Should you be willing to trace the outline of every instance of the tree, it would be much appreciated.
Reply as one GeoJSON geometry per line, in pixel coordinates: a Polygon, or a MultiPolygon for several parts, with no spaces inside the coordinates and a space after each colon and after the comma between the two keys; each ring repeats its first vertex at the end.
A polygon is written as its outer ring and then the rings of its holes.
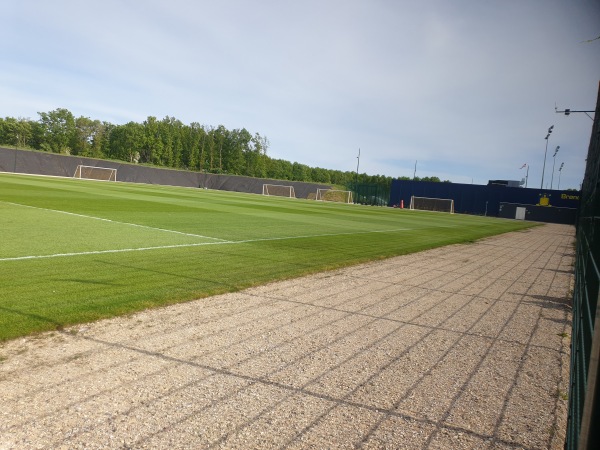
{"type": "Polygon", "coordinates": [[[262,137],[256,132],[251,141],[250,152],[246,155],[248,168],[247,171],[247,175],[250,176],[263,178],[267,176],[267,151],[269,144],[267,137],[262,137]]]}
{"type": "MultiPolygon", "coordinates": [[[[212,130],[212,136],[214,144],[212,148],[211,159],[211,172],[216,173],[223,173],[223,155],[224,147],[228,131],[223,125],[219,125],[217,128],[212,130]]],[[[227,153],[227,148],[225,148],[225,153],[227,153]]]]}
{"type": "Polygon", "coordinates": [[[183,168],[192,170],[201,168],[200,157],[201,148],[204,138],[204,131],[201,125],[197,122],[193,122],[188,126],[184,126],[181,131],[182,137],[182,146],[181,163],[183,168]]]}
{"type": "Polygon", "coordinates": [[[105,127],[103,123],[98,120],[93,120],[82,116],[75,119],[75,132],[73,140],[71,144],[72,154],[84,156],[97,157],[102,156],[102,141],[105,127]]]}
{"type": "Polygon", "coordinates": [[[33,136],[33,128],[29,120],[21,118],[17,119],[10,117],[6,117],[6,119],[0,119],[0,143],[11,145],[13,145],[17,148],[23,148],[29,145],[33,136]]]}
{"type": "Polygon", "coordinates": [[[139,149],[143,147],[145,140],[144,126],[134,122],[130,122],[121,126],[117,126],[110,132],[110,150],[109,157],[136,163],[140,161],[141,155],[139,149]]]}
{"type": "Polygon", "coordinates": [[[76,137],[75,119],[72,113],[68,109],[60,108],[47,113],[39,112],[41,125],[43,134],[43,141],[40,147],[44,150],[56,153],[64,153],[68,154],[72,151],[71,144],[76,137]]]}
{"type": "Polygon", "coordinates": [[[253,149],[252,146],[252,135],[244,128],[234,130],[228,134],[228,148],[226,164],[225,165],[227,173],[239,175],[249,175],[249,162],[252,158],[253,149]]]}
{"type": "MultiPolygon", "coordinates": [[[[270,158],[266,153],[271,143],[257,132],[253,135],[245,128],[229,130],[222,125],[217,127],[201,125],[197,122],[186,125],[173,117],[167,116],[160,121],[150,115],[143,123],[129,122],[123,126],[82,117],[75,118],[69,110],[60,108],[46,113],[39,112],[39,121],[9,118],[0,119],[0,143],[22,147],[28,146],[48,151],[100,158],[104,157],[185,169],[296,181],[316,182],[341,186],[349,186],[355,183],[366,183],[387,186],[391,184],[391,178],[380,175],[357,174],[353,172],[310,167],[302,163],[270,158]]],[[[423,181],[441,181],[436,177],[424,177],[423,181]]]]}
{"type": "Polygon", "coordinates": [[[139,150],[140,152],[140,162],[161,165],[162,163],[162,154],[163,146],[160,134],[160,130],[159,123],[155,116],[149,116],[146,121],[143,122],[144,132],[144,140],[143,144],[139,150]]]}
{"type": "Polygon", "coordinates": [[[292,181],[310,181],[310,168],[306,165],[295,162],[292,165],[292,181]]]}

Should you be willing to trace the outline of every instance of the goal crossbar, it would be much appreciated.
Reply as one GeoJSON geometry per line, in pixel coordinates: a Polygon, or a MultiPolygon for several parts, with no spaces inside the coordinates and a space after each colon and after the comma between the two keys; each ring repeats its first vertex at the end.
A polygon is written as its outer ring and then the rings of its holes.
{"type": "Polygon", "coordinates": [[[93,166],[82,165],[78,165],[72,178],[87,179],[91,179],[105,181],[116,181],[117,169],[113,168],[109,168],[93,166]]]}
{"type": "Polygon", "coordinates": [[[262,194],[269,196],[281,196],[286,197],[295,198],[295,191],[293,186],[289,185],[264,184],[263,184],[263,189],[262,194]]]}
{"type": "Polygon", "coordinates": [[[347,203],[353,203],[353,198],[352,191],[341,190],[331,189],[324,189],[318,188],[316,195],[315,200],[321,201],[325,201],[347,203]]]}
{"type": "Polygon", "coordinates": [[[411,196],[410,207],[411,210],[422,210],[442,212],[454,213],[454,200],[452,199],[435,198],[421,197],[411,196]]]}

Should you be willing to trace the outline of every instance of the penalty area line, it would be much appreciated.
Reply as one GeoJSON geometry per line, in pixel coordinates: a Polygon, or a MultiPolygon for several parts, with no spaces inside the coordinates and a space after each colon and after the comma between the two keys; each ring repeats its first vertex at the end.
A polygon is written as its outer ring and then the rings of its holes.
{"type": "Polygon", "coordinates": [[[29,260],[79,256],[108,254],[156,250],[165,249],[199,247],[206,246],[242,244],[260,242],[311,238],[320,237],[329,237],[353,235],[380,233],[386,233],[412,230],[409,228],[400,228],[399,229],[353,232],[309,235],[252,239],[236,241],[228,241],[222,240],[218,242],[195,243],[185,244],[178,244],[159,246],[135,248],[114,249],[80,252],[76,252],[60,253],[44,255],[34,255],[11,257],[0,258],[0,262],[29,260]]]}
{"type": "Polygon", "coordinates": [[[164,232],[172,233],[187,236],[213,240],[221,242],[230,242],[223,239],[207,236],[167,229],[126,222],[122,222],[104,218],[86,215],[65,211],[39,207],[11,202],[4,201],[0,201],[1,203],[28,208],[52,212],[84,218],[102,221],[120,225],[130,226],[164,232]]]}
{"type": "Polygon", "coordinates": [[[222,242],[216,242],[184,244],[179,244],[160,246],[136,248],[114,249],[93,251],[79,252],[61,253],[45,255],[35,255],[15,257],[0,258],[0,262],[7,261],[12,261],[53,258],[60,257],[80,256],[129,252],[176,248],[195,247],[209,245],[221,245],[231,243],[230,241],[224,241],[222,242]]]}

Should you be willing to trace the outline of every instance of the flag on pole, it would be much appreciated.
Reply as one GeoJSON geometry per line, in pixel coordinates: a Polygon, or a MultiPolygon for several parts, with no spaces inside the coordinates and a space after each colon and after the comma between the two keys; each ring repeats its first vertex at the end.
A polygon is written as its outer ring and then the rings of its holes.
{"type": "Polygon", "coordinates": [[[527,167],[527,164],[525,163],[526,164],[522,164],[524,165],[519,168],[521,169],[527,167]]]}

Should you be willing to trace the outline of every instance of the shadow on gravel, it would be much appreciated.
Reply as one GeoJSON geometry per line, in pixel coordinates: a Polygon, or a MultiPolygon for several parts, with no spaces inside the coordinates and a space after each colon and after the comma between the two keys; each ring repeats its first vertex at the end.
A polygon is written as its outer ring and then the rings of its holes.
{"type": "Polygon", "coordinates": [[[569,275],[574,273],[574,269],[567,270],[561,269],[544,269],[545,271],[559,273],[569,274],[569,275]]]}
{"type": "Polygon", "coordinates": [[[540,295],[530,295],[526,297],[528,297],[534,300],[524,300],[523,303],[533,304],[547,309],[554,309],[563,310],[566,308],[572,308],[572,299],[563,297],[556,297],[540,295]]]}

